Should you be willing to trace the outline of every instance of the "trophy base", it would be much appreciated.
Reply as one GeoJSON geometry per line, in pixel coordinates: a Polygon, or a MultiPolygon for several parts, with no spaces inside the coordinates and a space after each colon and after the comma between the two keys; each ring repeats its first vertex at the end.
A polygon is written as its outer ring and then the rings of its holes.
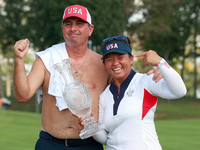
{"type": "Polygon", "coordinates": [[[101,123],[97,123],[93,121],[92,123],[85,125],[83,131],[82,129],[79,135],[81,139],[85,139],[90,137],[97,133],[99,131],[104,129],[104,125],[101,123]]]}

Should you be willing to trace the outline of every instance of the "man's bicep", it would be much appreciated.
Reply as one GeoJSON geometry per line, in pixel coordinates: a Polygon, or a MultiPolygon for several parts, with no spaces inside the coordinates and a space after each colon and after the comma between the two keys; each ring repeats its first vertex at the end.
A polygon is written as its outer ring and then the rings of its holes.
{"type": "Polygon", "coordinates": [[[30,88],[30,91],[31,95],[34,95],[35,93],[39,88],[43,84],[45,75],[45,67],[40,57],[38,57],[35,61],[30,72],[28,76],[28,80],[30,88]]]}

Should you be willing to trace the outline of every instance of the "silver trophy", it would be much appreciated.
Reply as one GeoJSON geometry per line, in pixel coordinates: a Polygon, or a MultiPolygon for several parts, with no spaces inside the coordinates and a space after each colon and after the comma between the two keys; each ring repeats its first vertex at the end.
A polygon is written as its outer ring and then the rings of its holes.
{"type": "Polygon", "coordinates": [[[94,117],[91,116],[91,111],[92,101],[89,93],[87,88],[84,84],[77,81],[74,78],[71,71],[71,66],[70,59],[66,59],[59,63],[55,64],[54,67],[63,77],[65,81],[65,88],[63,94],[64,99],[68,107],[71,112],[79,117],[85,117],[84,121],[83,122],[85,125],[83,129],[80,133],[79,135],[81,139],[85,139],[93,135],[97,132],[103,129],[105,129],[104,128],[103,124],[99,123],[97,123],[94,121],[94,117]]]}

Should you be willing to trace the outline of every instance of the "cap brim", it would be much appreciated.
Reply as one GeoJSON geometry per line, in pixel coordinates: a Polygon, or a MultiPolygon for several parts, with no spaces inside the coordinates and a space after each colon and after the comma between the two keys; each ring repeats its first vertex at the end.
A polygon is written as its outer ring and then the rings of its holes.
{"type": "Polygon", "coordinates": [[[130,53],[128,51],[124,51],[120,49],[114,49],[112,50],[111,50],[103,56],[102,57],[101,59],[104,59],[107,54],[114,53],[125,54],[130,53]]]}
{"type": "Polygon", "coordinates": [[[89,22],[77,16],[70,16],[66,18],[61,20],[62,24],[66,19],[71,18],[73,17],[78,18],[84,21],[85,22],[91,24],[89,22]]]}

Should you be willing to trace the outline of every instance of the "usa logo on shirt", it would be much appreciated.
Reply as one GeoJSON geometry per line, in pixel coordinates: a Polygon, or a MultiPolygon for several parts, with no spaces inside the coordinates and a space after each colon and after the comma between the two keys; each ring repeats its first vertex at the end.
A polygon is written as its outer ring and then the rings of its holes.
{"type": "Polygon", "coordinates": [[[130,98],[134,92],[134,90],[133,89],[129,89],[129,92],[128,90],[127,94],[130,98]]]}

